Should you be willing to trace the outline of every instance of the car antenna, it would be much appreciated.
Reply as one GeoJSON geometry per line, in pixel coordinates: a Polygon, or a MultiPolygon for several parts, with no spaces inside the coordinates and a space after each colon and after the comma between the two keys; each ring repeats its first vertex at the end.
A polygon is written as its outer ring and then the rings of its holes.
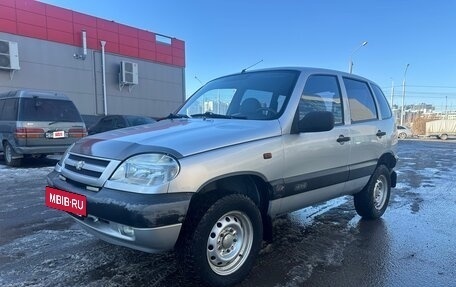
{"type": "Polygon", "coordinates": [[[242,73],[247,72],[245,71],[253,67],[262,62],[263,62],[263,59],[261,59],[261,60],[252,65],[248,67],[243,69],[241,72],[242,73]]]}

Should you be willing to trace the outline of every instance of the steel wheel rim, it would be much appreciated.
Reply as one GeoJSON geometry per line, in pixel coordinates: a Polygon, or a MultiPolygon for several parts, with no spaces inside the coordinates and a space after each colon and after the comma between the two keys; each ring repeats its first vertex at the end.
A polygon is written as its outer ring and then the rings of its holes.
{"type": "Polygon", "coordinates": [[[209,234],[206,248],[207,252],[207,258],[209,265],[214,272],[220,275],[226,276],[236,272],[244,263],[248,257],[253,243],[253,227],[250,219],[245,213],[238,211],[232,211],[223,215],[214,225],[209,234]]]}
{"type": "Polygon", "coordinates": [[[388,189],[387,184],[387,180],[385,176],[381,175],[376,181],[374,187],[374,205],[377,210],[378,210],[382,209],[385,203],[386,202],[388,189]]]}

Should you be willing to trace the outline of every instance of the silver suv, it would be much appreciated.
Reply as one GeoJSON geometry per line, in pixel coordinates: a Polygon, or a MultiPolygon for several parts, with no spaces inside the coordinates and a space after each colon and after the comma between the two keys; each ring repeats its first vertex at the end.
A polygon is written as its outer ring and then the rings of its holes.
{"type": "Polygon", "coordinates": [[[242,280],[249,272],[260,249],[262,241],[271,230],[271,217],[299,209],[340,196],[353,195],[356,211],[365,219],[378,219],[387,209],[391,189],[396,183],[396,174],[393,169],[396,164],[395,149],[397,142],[394,120],[389,106],[380,88],[372,82],[361,77],[337,71],[309,68],[277,68],[240,73],[219,78],[204,85],[175,113],[157,123],[128,128],[86,137],[70,148],[49,175],[46,190],[46,206],[69,212],[84,229],[109,242],[148,252],[175,248],[186,272],[208,284],[218,286],[231,285],[242,280]]]}

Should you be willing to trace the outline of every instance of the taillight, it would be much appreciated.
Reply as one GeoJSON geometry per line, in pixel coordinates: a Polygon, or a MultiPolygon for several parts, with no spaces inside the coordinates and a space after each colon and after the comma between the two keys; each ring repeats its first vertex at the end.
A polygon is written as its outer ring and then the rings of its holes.
{"type": "Polygon", "coordinates": [[[39,128],[16,128],[15,135],[16,138],[43,138],[45,133],[43,129],[39,128]]]}
{"type": "Polygon", "coordinates": [[[84,128],[72,128],[68,130],[69,136],[69,137],[80,138],[87,136],[87,130],[84,128]]]}

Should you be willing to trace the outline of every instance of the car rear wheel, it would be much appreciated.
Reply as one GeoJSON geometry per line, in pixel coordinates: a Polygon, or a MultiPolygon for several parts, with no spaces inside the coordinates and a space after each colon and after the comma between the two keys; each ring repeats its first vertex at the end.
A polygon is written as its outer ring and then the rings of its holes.
{"type": "Polygon", "coordinates": [[[387,207],[389,201],[391,190],[391,182],[389,169],[383,165],[379,165],[374,172],[365,188],[360,192],[354,195],[354,202],[355,208],[358,214],[362,217],[366,219],[376,219],[381,217],[385,211],[387,207]]]}
{"type": "Polygon", "coordinates": [[[11,145],[7,142],[5,142],[4,145],[3,149],[4,151],[4,157],[5,161],[8,166],[17,167],[21,165],[21,158],[13,158],[15,155],[15,153],[11,145]]]}
{"type": "Polygon", "coordinates": [[[249,197],[239,194],[232,194],[217,200],[202,217],[192,233],[187,235],[179,253],[183,260],[183,270],[191,278],[196,278],[206,284],[214,286],[229,286],[241,281],[247,276],[255,261],[261,246],[263,229],[261,215],[257,207],[249,197]]]}

